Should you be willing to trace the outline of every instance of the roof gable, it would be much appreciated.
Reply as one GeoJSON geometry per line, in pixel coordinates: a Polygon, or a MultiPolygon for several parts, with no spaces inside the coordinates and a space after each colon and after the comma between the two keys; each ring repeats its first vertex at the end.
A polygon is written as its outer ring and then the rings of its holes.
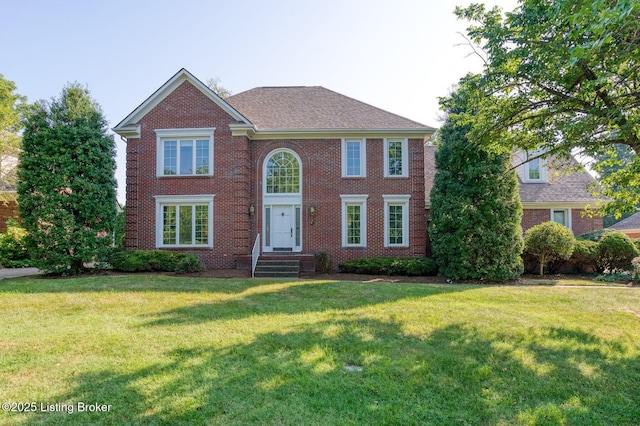
{"type": "Polygon", "coordinates": [[[432,133],[435,129],[319,86],[306,87],[259,87],[228,97],[227,102],[249,119],[255,126],[257,131],[290,130],[308,131],[313,130],[393,130],[391,129],[422,131],[432,133]]]}
{"type": "Polygon", "coordinates": [[[213,91],[184,68],[182,68],[124,119],[113,128],[113,131],[124,137],[140,137],[139,122],[144,116],[154,108],[183,83],[188,81],[190,83],[221,108],[240,124],[251,126],[252,124],[239,112],[221,98],[213,91]]]}

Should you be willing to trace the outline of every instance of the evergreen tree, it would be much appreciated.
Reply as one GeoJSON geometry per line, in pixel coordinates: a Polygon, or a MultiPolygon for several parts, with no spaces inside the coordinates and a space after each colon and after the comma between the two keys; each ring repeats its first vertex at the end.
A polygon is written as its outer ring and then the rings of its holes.
{"type": "Polygon", "coordinates": [[[49,272],[68,274],[79,273],[83,268],[83,263],[100,260],[112,242],[111,233],[116,215],[115,178],[115,148],[113,137],[107,134],[107,124],[98,105],[91,97],[87,89],[76,83],[64,87],[59,99],[37,103],[26,117],[18,173],[18,200],[21,218],[28,233],[25,242],[35,266],[49,272]]]}
{"type": "MultiPolygon", "coordinates": [[[[430,196],[431,204],[431,218],[429,230],[434,258],[439,267],[440,274],[453,279],[475,279],[497,281],[513,279],[524,271],[521,256],[523,243],[520,224],[522,213],[516,174],[511,165],[509,155],[491,152],[468,140],[469,126],[461,126],[448,119],[440,130],[440,142],[436,155],[436,175],[430,196]]],[[[462,88],[441,102],[447,113],[458,112],[470,108],[462,88]]]]}

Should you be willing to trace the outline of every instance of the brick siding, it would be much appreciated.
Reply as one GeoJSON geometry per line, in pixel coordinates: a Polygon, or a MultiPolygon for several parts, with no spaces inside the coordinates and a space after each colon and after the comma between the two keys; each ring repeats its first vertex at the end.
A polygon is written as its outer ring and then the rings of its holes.
{"type": "Polygon", "coordinates": [[[14,201],[8,201],[4,202],[0,202],[0,232],[5,233],[7,230],[6,222],[10,219],[14,219],[18,220],[19,216],[17,203],[14,201]]]}
{"type": "Polygon", "coordinates": [[[185,81],[140,120],[141,138],[129,139],[127,145],[127,171],[126,248],[153,249],[156,245],[156,206],[154,195],[180,195],[215,194],[214,202],[213,249],[183,249],[198,255],[208,268],[235,268],[237,257],[250,254],[256,234],[262,230],[262,177],[263,163],[272,151],[279,148],[287,148],[297,153],[302,163],[302,252],[312,254],[322,250],[330,254],[335,268],[339,262],[352,258],[380,256],[424,256],[426,241],[425,236],[426,217],[424,207],[424,164],[423,143],[422,139],[409,139],[409,178],[383,178],[383,139],[366,139],[367,178],[341,178],[341,139],[327,139],[250,141],[245,137],[232,136],[229,126],[234,120],[190,83],[185,81]],[[154,129],[197,128],[214,127],[214,175],[210,177],[156,177],[156,159],[157,141],[154,129]],[[342,248],[341,194],[367,194],[367,248],[342,248]],[[384,205],[383,194],[410,195],[409,208],[409,248],[384,248],[384,205]],[[317,211],[313,218],[308,211],[312,205],[317,211]],[[253,216],[248,213],[251,204],[256,208],[253,216]]]}

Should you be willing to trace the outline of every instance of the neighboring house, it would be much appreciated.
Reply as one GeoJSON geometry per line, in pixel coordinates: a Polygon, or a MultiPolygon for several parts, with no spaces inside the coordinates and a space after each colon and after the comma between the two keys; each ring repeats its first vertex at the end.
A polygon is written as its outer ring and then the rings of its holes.
{"type": "Polygon", "coordinates": [[[6,222],[10,219],[18,219],[19,215],[16,197],[17,199],[15,180],[16,182],[16,169],[15,165],[11,165],[8,172],[0,172],[0,233],[6,232],[7,230],[6,222]]]}
{"type": "Polygon", "coordinates": [[[127,141],[126,248],[162,248],[184,250],[196,253],[208,268],[228,268],[246,265],[257,235],[261,235],[260,249],[263,255],[292,254],[299,256],[308,268],[313,268],[313,255],[322,250],[330,255],[334,264],[352,258],[382,256],[425,256],[426,232],[424,169],[424,144],[434,129],[321,87],[267,87],[257,88],[223,99],[183,68],[113,129],[127,141]]]}
{"type": "Polygon", "coordinates": [[[640,238],[640,212],[632,215],[610,226],[609,228],[614,229],[620,231],[624,233],[631,238],[635,239],[640,238]]]}
{"type": "MultiPolygon", "coordinates": [[[[523,232],[532,227],[543,222],[550,221],[561,223],[571,229],[576,236],[603,227],[603,220],[601,216],[585,215],[585,208],[595,207],[597,200],[590,192],[589,187],[595,183],[595,179],[574,161],[568,163],[556,162],[539,158],[529,161],[523,154],[517,153],[513,155],[513,164],[518,175],[519,189],[523,210],[522,226],[523,232]]],[[[426,202],[427,212],[430,208],[429,197],[435,175],[435,155],[436,147],[428,144],[425,148],[425,178],[426,202]]]]}

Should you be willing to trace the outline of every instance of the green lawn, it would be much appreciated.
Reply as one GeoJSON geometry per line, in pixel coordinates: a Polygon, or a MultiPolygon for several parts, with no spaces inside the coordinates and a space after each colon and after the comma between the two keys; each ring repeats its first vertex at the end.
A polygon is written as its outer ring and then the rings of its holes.
{"type": "Polygon", "coordinates": [[[279,424],[438,424],[512,424],[623,425],[640,423],[640,288],[562,288],[555,286],[496,286],[403,284],[321,281],[221,280],[140,275],[91,277],[75,279],[17,279],[0,281],[0,402],[36,403],[37,413],[0,412],[0,424],[279,424]],[[109,412],[77,412],[78,403],[111,405],[109,412]]]}

